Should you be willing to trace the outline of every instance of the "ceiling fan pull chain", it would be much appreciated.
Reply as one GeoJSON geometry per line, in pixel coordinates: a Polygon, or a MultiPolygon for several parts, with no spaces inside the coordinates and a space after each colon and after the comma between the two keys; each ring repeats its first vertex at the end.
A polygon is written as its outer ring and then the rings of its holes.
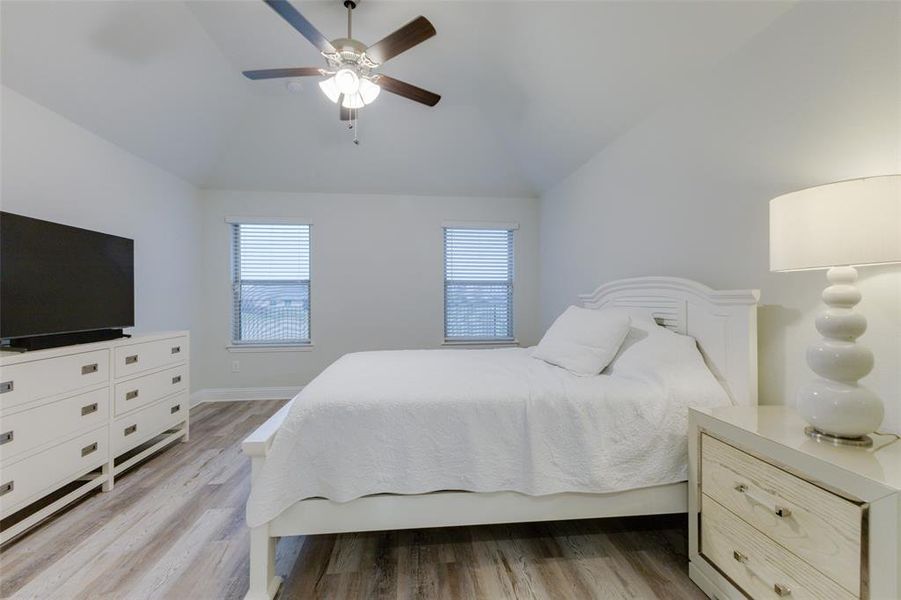
{"type": "Polygon", "coordinates": [[[359,145],[358,132],[358,109],[354,109],[354,137],[353,142],[355,145],[359,145]]]}

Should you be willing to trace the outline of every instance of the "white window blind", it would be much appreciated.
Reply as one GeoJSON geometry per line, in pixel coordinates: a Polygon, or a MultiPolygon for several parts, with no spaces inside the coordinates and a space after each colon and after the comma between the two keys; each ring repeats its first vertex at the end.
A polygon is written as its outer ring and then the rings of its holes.
{"type": "Polygon", "coordinates": [[[487,229],[444,227],[445,257],[445,339],[450,340],[513,340],[513,229],[487,229]]]}
{"type": "Polygon", "coordinates": [[[234,313],[233,311],[233,341],[237,344],[304,344],[310,342],[310,225],[288,224],[232,223],[234,313]]]}

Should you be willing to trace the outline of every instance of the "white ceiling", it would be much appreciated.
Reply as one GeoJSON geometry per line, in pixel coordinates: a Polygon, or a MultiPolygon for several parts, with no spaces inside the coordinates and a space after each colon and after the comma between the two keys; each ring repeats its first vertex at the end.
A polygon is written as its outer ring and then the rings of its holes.
{"type": "MultiPolygon", "coordinates": [[[[534,196],[565,176],[685,86],[724,59],[790,8],[790,2],[662,2],[363,1],[354,13],[354,37],[370,44],[421,13],[435,24],[438,35],[386,64],[385,73],[442,94],[442,101],[432,109],[386,93],[361,113],[358,147],[312,78],[302,79],[303,89],[293,94],[282,81],[246,81],[239,72],[243,69],[322,65],[317,51],[259,0],[184,2],[160,1],[2,1],[2,82],[118,145],[204,188],[501,196],[534,196]]],[[[339,0],[294,3],[328,37],[342,37],[346,16],[339,0]]]]}

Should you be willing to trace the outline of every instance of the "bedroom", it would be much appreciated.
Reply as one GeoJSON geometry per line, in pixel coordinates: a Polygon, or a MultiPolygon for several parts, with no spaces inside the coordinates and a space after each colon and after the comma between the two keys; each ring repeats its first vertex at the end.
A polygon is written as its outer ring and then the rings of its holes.
{"type": "MultiPolygon", "coordinates": [[[[351,12],[337,0],[290,2],[331,43],[346,36],[370,45],[422,15],[437,31],[389,61],[384,73],[441,96],[433,106],[404,97],[395,84],[362,108],[340,110],[321,86],[338,70],[288,18],[261,0],[210,2],[2,1],[2,142],[0,329],[12,348],[2,352],[0,433],[14,432],[0,447],[2,526],[0,596],[46,598],[432,597],[442,592],[449,597],[899,597],[901,381],[901,280],[897,176],[901,169],[901,5],[896,2],[361,2],[351,12]],[[4,227],[19,217],[38,242],[83,230],[124,243],[131,277],[90,305],[103,321],[118,296],[131,319],[101,324],[134,336],[17,352],[27,335],[94,329],[81,324],[9,334],[18,291],[66,280],[58,295],[27,294],[18,315],[69,314],[81,266],[60,267],[78,248],[56,243],[57,256],[11,283],[6,267],[23,253],[4,227]],[[632,351],[651,347],[662,367],[686,360],[749,420],[734,424],[689,393],[674,408],[670,445],[648,444],[648,457],[630,444],[605,446],[641,423],[610,418],[615,402],[584,402],[593,385],[613,385],[632,351]],[[287,510],[246,522],[253,451],[276,451],[287,437],[276,415],[292,397],[312,405],[337,388],[350,414],[320,415],[317,443],[330,449],[309,481],[366,485],[393,478],[411,488],[296,492],[287,510]],[[860,266],[856,283],[834,270],[837,285],[857,285],[866,333],[842,331],[856,378],[807,358],[816,343],[827,267],[860,266]],[[833,418],[873,441],[868,448],[805,435],[805,423],[822,418],[798,403],[820,371],[865,387],[880,401],[833,418]],[[704,487],[705,447],[728,463],[730,447],[825,498],[822,503],[794,498],[793,514],[778,516],[780,480],[727,481],[733,504],[704,487]],[[569,335],[600,336],[591,376],[582,377],[530,353],[572,304],[569,335]],[[258,316],[242,298],[260,290],[234,266],[294,285],[275,300],[286,311],[258,316]],[[514,427],[525,395],[565,386],[558,403],[578,408],[514,427]],[[808,189],[846,228],[808,236],[826,210],[790,221],[808,197],[808,189]],[[251,80],[243,71],[306,66],[332,70],[327,75],[251,80]],[[419,483],[396,464],[367,469],[365,458],[423,459],[419,483]],[[371,405],[377,387],[432,404],[408,411],[399,396],[371,405]],[[612,451],[632,470],[608,490],[612,451]],[[538,487],[496,481],[513,464],[538,487]],[[50,364],[68,356],[79,370],[72,384],[50,364]],[[705,514],[737,525],[733,532],[702,526],[705,514]],[[71,404],[81,422],[74,428],[54,411],[71,404]],[[569,476],[565,489],[549,489],[555,466],[569,476]],[[69,469],[53,458],[71,446],[78,463],[69,469]],[[848,194],[841,183],[849,179],[876,191],[848,194]],[[593,474],[585,488],[572,483],[578,469],[593,474]],[[593,439],[581,428],[614,422],[593,439]],[[825,592],[804,573],[828,574],[825,592]],[[527,430],[547,453],[516,437],[527,430]],[[536,468],[549,453],[567,460],[536,468]],[[363,421],[353,408],[382,411],[363,421]],[[720,547],[730,535],[747,548],[720,547]],[[665,470],[670,479],[639,479],[665,470]]],[[[259,477],[288,480],[258,452],[259,477]]],[[[639,380],[663,377],[662,372],[632,359],[639,380]]],[[[375,79],[381,68],[356,65],[355,77],[375,79]]]]}

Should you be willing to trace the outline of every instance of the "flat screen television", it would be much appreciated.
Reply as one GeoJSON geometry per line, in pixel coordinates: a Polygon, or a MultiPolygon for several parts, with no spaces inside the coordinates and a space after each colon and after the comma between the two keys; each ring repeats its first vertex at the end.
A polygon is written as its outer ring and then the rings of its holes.
{"type": "Polygon", "coordinates": [[[0,337],[6,345],[30,349],[120,337],[122,328],[134,326],[134,242],[130,239],[0,211],[0,337]]]}

